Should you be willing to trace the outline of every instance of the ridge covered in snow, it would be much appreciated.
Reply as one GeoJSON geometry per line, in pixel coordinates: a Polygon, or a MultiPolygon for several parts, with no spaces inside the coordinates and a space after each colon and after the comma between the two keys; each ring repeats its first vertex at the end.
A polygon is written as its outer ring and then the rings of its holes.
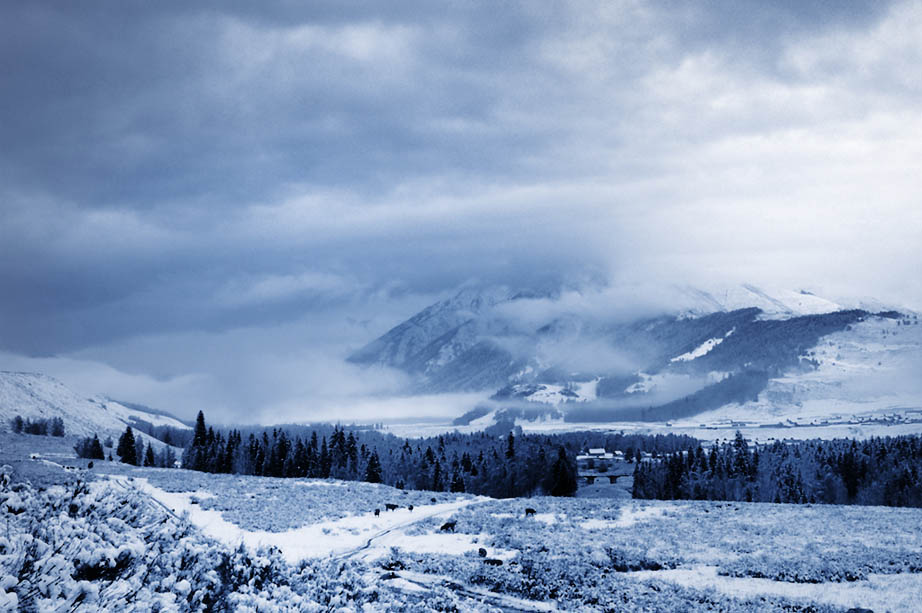
{"type": "MultiPolygon", "coordinates": [[[[25,419],[48,419],[58,417],[63,420],[66,434],[80,436],[117,436],[123,432],[127,425],[135,426],[137,421],[143,421],[156,426],[169,426],[179,429],[190,429],[187,425],[172,417],[144,412],[101,397],[86,398],[81,396],[53,377],[37,373],[13,372],[0,371],[0,418],[4,428],[8,428],[10,421],[17,415],[25,419]]],[[[155,440],[139,432],[143,439],[155,440]]]]}
{"type": "MultiPolygon", "coordinates": [[[[689,417],[726,406],[755,402],[772,382],[791,375],[818,370],[820,363],[812,356],[828,334],[855,335],[858,324],[889,326],[918,326],[917,314],[893,309],[865,310],[851,307],[855,302],[828,299],[804,290],[769,290],[748,284],[722,288],[668,288],[657,305],[624,306],[631,293],[610,289],[531,294],[501,289],[478,290],[468,287],[449,299],[436,303],[374,340],[350,358],[354,363],[387,365],[410,374],[417,392],[483,392],[497,409],[510,408],[542,412],[541,406],[565,408],[565,419],[587,421],[663,421],[689,417]]],[[[876,371],[855,399],[880,396],[873,383],[887,379],[876,371]]],[[[922,365],[922,342],[909,342],[905,361],[922,365]]],[[[921,405],[917,394],[909,393],[903,397],[921,405]]]]}

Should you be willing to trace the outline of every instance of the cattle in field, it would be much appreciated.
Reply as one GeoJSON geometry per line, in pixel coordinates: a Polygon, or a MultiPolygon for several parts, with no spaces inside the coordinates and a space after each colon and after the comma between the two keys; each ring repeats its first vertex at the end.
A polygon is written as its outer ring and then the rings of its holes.
{"type": "Polygon", "coordinates": [[[407,507],[409,511],[413,511],[414,507],[415,506],[411,504],[407,507]]]}
{"type": "Polygon", "coordinates": [[[480,557],[485,558],[487,554],[487,550],[484,548],[479,548],[478,553],[480,557]]]}
{"type": "Polygon", "coordinates": [[[397,509],[398,505],[391,503],[386,503],[384,508],[388,511],[392,511],[397,509]]]}
{"type": "Polygon", "coordinates": [[[503,565],[503,561],[499,559],[492,559],[486,559],[485,558],[484,563],[492,566],[501,566],[503,565]]]}
{"type": "Polygon", "coordinates": [[[450,531],[454,533],[456,525],[456,521],[448,521],[441,526],[440,531],[446,532],[450,531]]]}
{"type": "Polygon", "coordinates": [[[534,516],[536,514],[536,510],[532,508],[526,508],[525,511],[525,515],[526,517],[530,516],[534,516]]]}
{"type": "Polygon", "coordinates": [[[381,516],[380,515],[380,509],[378,508],[377,507],[374,511],[374,513],[375,517],[381,516]]]}

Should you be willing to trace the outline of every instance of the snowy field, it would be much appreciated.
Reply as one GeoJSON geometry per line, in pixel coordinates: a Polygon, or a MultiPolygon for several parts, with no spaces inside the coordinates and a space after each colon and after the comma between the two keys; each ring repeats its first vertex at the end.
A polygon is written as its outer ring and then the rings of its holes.
{"type": "Polygon", "coordinates": [[[1,477],[0,512],[8,526],[0,541],[0,611],[26,603],[40,610],[207,610],[223,606],[232,610],[384,611],[388,610],[617,611],[702,610],[747,611],[843,611],[857,606],[877,611],[916,611],[922,588],[922,510],[878,507],[542,498],[499,500],[454,494],[406,491],[364,483],[215,475],[163,469],[139,469],[105,463],[91,471],[53,471],[57,463],[47,459],[24,460],[14,471],[25,466],[67,476],[62,485],[34,487],[1,477]]]}

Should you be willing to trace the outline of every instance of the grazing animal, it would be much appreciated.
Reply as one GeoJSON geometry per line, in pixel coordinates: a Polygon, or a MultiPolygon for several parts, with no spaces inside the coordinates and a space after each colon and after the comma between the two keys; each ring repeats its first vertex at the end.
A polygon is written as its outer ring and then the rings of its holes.
{"type": "Polygon", "coordinates": [[[387,511],[392,511],[397,509],[398,505],[390,503],[385,503],[385,507],[387,511]]]}
{"type": "Polygon", "coordinates": [[[503,561],[499,559],[486,559],[485,558],[484,563],[493,566],[501,566],[503,565],[503,561]]]}
{"type": "Polygon", "coordinates": [[[436,499],[437,498],[433,497],[429,499],[431,503],[436,503],[436,499]]]}
{"type": "Polygon", "coordinates": [[[380,509],[378,508],[377,507],[374,511],[374,513],[375,517],[381,516],[380,515],[380,509]]]}
{"type": "Polygon", "coordinates": [[[88,469],[92,469],[94,467],[94,463],[93,461],[89,461],[87,467],[88,469]]]}
{"type": "Polygon", "coordinates": [[[487,554],[487,550],[484,548],[479,548],[478,553],[480,557],[485,558],[487,554]]]}
{"type": "Polygon", "coordinates": [[[409,511],[413,511],[414,507],[415,506],[411,504],[407,506],[409,511]]]}
{"type": "Polygon", "coordinates": [[[536,514],[536,510],[532,508],[526,508],[525,511],[525,515],[526,517],[530,516],[534,516],[536,514]]]}
{"type": "Polygon", "coordinates": [[[448,532],[449,531],[454,532],[455,530],[456,525],[456,521],[450,521],[446,522],[441,526],[440,531],[448,532]]]}

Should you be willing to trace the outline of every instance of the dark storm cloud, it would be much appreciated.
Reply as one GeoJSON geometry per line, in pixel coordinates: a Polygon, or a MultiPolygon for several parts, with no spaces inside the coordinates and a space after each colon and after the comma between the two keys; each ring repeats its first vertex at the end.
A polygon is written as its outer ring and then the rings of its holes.
{"type": "MultiPolygon", "coordinates": [[[[0,350],[32,356],[78,356],[135,376],[165,381],[199,373],[187,393],[233,412],[241,407],[235,396],[253,399],[270,384],[280,391],[268,406],[287,406],[322,380],[290,385],[246,375],[225,356],[233,343],[245,345],[281,372],[303,372],[322,359],[334,360],[452,288],[470,279],[524,286],[595,280],[690,281],[732,274],[790,284],[812,282],[919,303],[922,285],[902,281],[919,255],[914,171],[919,155],[920,10],[911,3],[855,2],[718,2],[431,3],[243,2],[3,3],[0,10],[0,350]],[[198,362],[175,359],[201,352],[198,362]]],[[[347,388],[356,374],[345,369],[324,378],[347,388]]],[[[92,381],[117,379],[104,369],[92,381]]]]}

